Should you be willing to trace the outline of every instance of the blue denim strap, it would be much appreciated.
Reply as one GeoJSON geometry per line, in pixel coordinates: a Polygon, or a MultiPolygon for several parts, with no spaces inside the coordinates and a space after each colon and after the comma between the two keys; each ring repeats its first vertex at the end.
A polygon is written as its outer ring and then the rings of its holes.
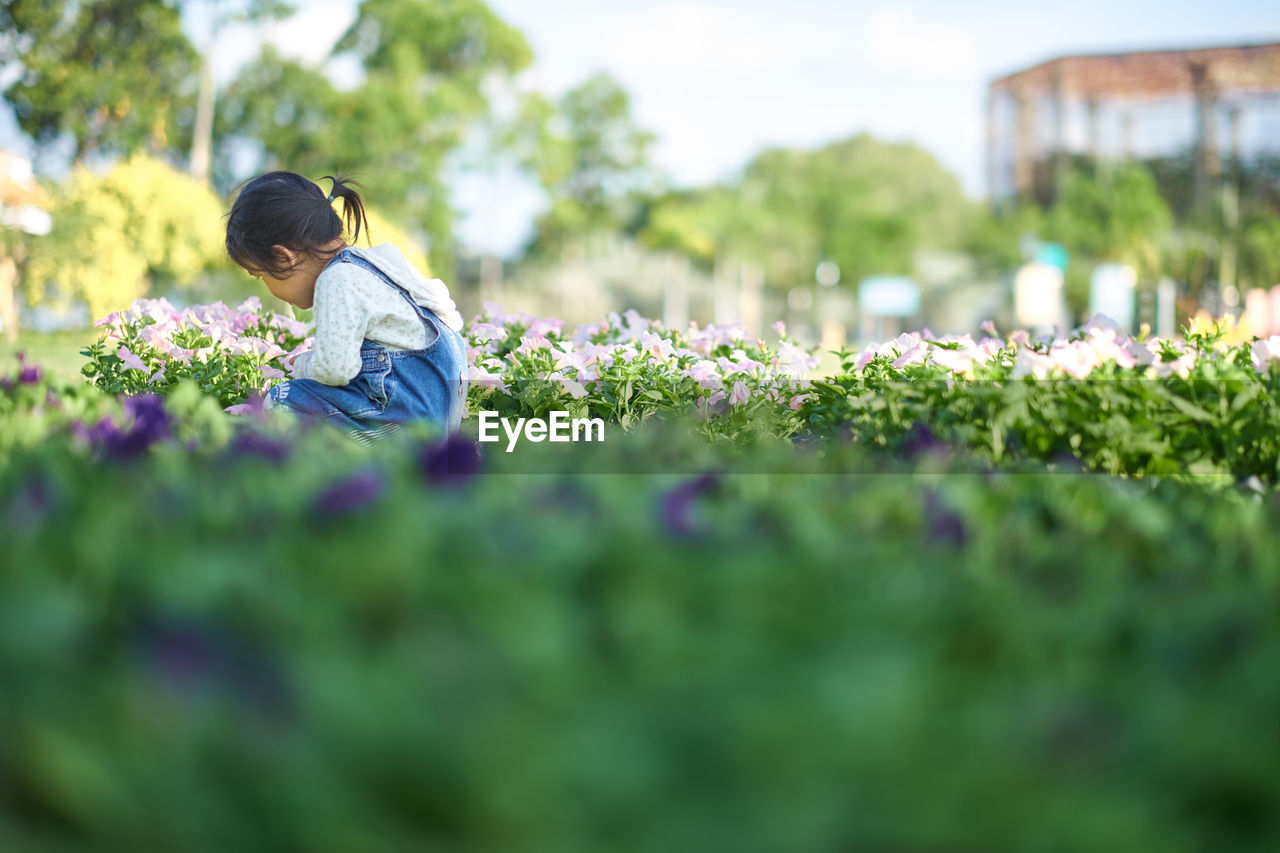
{"type": "Polygon", "coordinates": [[[356,255],[348,248],[344,248],[330,261],[347,262],[355,264],[369,271],[391,286],[402,295],[417,314],[424,324],[430,324],[438,337],[442,331],[433,312],[418,303],[407,290],[392,279],[375,265],[356,255]]]}

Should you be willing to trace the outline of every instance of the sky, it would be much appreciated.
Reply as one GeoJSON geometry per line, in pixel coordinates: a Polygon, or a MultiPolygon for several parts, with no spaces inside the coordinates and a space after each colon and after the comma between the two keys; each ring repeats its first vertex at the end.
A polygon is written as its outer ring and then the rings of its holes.
{"type": "MultiPolygon", "coordinates": [[[[614,75],[631,94],[637,123],[656,134],[655,160],[677,187],[728,179],[758,151],[769,146],[811,147],[866,131],[886,139],[918,142],[958,176],[969,196],[984,197],[984,102],[989,80],[1061,55],[1280,41],[1280,2],[1268,0],[1133,2],[1085,0],[1066,2],[942,2],[938,0],[787,0],[488,0],[492,10],[526,34],[536,58],[518,85],[557,95],[601,69],[614,75]]],[[[456,176],[453,201],[465,212],[460,235],[471,247],[507,254],[519,244],[541,199],[511,168],[456,176]]],[[[287,54],[318,64],[355,16],[356,0],[295,0],[297,16],[260,32],[227,29],[219,39],[217,77],[228,80],[265,37],[287,54]]],[[[347,62],[329,68],[337,79],[353,82],[359,70],[347,62]]],[[[191,14],[186,25],[197,45],[204,39],[199,14],[191,14]]]]}

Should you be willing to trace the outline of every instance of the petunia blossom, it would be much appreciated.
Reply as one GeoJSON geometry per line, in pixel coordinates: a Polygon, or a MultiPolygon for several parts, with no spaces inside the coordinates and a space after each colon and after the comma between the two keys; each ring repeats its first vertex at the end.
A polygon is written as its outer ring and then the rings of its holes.
{"type": "Polygon", "coordinates": [[[136,355],[125,345],[121,344],[116,354],[121,360],[127,368],[139,370],[145,374],[150,375],[150,370],[142,360],[136,355]]]}

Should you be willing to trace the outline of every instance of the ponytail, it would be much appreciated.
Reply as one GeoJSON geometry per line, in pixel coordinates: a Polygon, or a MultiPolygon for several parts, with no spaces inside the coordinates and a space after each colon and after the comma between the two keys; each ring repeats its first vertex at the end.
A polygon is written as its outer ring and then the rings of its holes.
{"type": "Polygon", "coordinates": [[[371,237],[363,201],[355,189],[359,184],[342,176],[325,176],[334,184],[328,199],[319,185],[296,173],[285,171],[274,171],[256,177],[242,186],[227,217],[226,248],[231,259],[250,272],[265,271],[278,278],[285,277],[297,267],[283,262],[275,255],[274,246],[281,245],[326,260],[334,253],[321,249],[343,235],[344,224],[354,246],[363,230],[368,241],[371,237]],[[344,215],[340,218],[333,208],[332,200],[342,199],[344,215]]]}
{"type": "Polygon", "coordinates": [[[362,227],[366,236],[366,241],[371,241],[371,236],[363,200],[353,187],[364,188],[361,184],[341,174],[337,176],[322,176],[332,182],[332,188],[327,201],[341,199],[343,207],[343,217],[347,231],[352,234],[352,245],[358,242],[362,227]]]}

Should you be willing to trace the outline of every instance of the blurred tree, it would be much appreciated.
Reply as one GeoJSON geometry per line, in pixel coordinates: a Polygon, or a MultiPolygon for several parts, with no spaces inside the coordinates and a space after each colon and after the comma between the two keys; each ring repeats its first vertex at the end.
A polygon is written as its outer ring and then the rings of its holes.
{"type": "Polygon", "coordinates": [[[211,166],[214,134],[216,93],[212,70],[213,50],[222,27],[233,22],[260,22],[282,18],[293,13],[293,7],[282,0],[241,0],[229,3],[225,0],[188,0],[183,5],[189,7],[200,5],[205,6],[209,17],[207,39],[202,48],[198,82],[198,90],[189,165],[192,176],[201,181],[208,181],[211,166]]]}
{"type": "Polygon", "coordinates": [[[1075,169],[1064,176],[1056,201],[1046,215],[1043,236],[1066,247],[1072,260],[1066,274],[1067,298],[1076,314],[1082,313],[1088,304],[1090,276],[1094,265],[1105,260],[1134,266],[1140,280],[1153,281],[1165,272],[1168,260],[1166,249],[1173,224],[1173,217],[1150,172],[1141,164],[1131,163],[1103,169],[1075,169]]]}
{"type": "Polygon", "coordinates": [[[569,91],[554,103],[536,94],[525,99],[519,118],[505,139],[523,166],[535,175],[550,199],[550,208],[537,219],[535,236],[526,253],[534,257],[557,254],[572,238],[594,231],[620,229],[628,217],[624,202],[638,192],[650,189],[658,178],[650,162],[650,149],[656,137],[634,124],[629,94],[613,77],[599,72],[569,91]]]}
{"type": "Polygon", "coordinates": [[[136,154],[102,176],[83,166],[77,167],[54,197],[52,232],[31,240],[31,253],[24,271],[24,289],[29,304],[66,304],[77,297],[85,299],[94,318],[127,306],[133,299],[148,294],[153,282],[182,285],[205,269],[230,262],[225,259],[221,224],[222,202],[206,185],[154,158],[136,154]]]}
{"type": "MultiPolygon", "coordinates": [[[[359,244],[376,245],[387,243],[395,244],[401,251],[407,260],[426,276],[431,276],[431,269],[428,257],[415,240],[394,218],[387,215],[375,207],[367,206],[365,210],[367,219],[367,231],[362,229],[359,244]]],[[[341,215],[342,210],[340,202],[335,201],[333,209],[341,215]]],[[[348,234],[344,236],[350,241],[352,235],[348,234]]]]}
{"type": "MultiPolygon", "coordinates": [[[[356,20],[335,46],[335,53],[351,52],[362,62],[366,77],[353,98],[339,100],[339,112],[320,151],[328,157],[329,169],[358,169],[371,201],[402,222],[419,224],[428,237],[431,266],[444,276],[452,275],[454,247],[452,231],[455,216],[443,178],[447,155],[459,148],[467,134],[491,109],[486,87],[498,80],[509,79],[532,62],[532,52],[523,35],[492,12],[482,0],[363,0],[356,20]]],[[[260,140],[275,156],[274,139],[260,140]]]]}
{"type": "Polygon", "coordinates": [[[66,133],[73,140],[72,157],[77,162],[90,155],[129,153],[144,145],[158,153],[174,144],[176,112],[192,103],[191,81],[198,56],[181,30],[177,7],[159,0],[0,0],[0,64],[21,68],[18,77],[4,92],[4,99],[13,107],[20,127],[33,138],[39,150],[46,150],[66,133]]]}
{"type": "Polygon", "coordinates": [[[236,144],[259,143],[268,155],[267,168],[285,168],[303,174],[314,175],[333,174],[335,169],[333,141],[353,113],[357,94],[339,92],[324,73],[282,57],[274,47],[266,46],[256,60],[245,66],[223,94],[215,126],[215,134],[219,141],[213,183],[225,194],[230,194],[235,182],[231,160],[236,144]]]}
{"type": "Polygon", "coordinates": [[[1024,261],[1022,242],[1023,237],[1037,237],[1043,232],[1044,212],[1035,204],[1021,204],[994,211],[984,202],[974,204],[971,215],[967,218],[961,241],[963,250],[973,258],[977,269],[987,275],[1004,275],[1018,268],[1024,261]]]}
{"type": "Polygon", "coordinates": [[[1243,289],[1254,288],[1268,289],[1280,285],[1280,217],[1272,208],[1259,206],[1246,212],[1239,238],[1239,278],[1243,289]]]}
{"type": "Polygon", "coordinates": [[[865,134],[821,148],[811,157],[808,180],[812,190],[823,258],[836,261],[852,285],[867,275],[882,273],[911,273],[913,253],[922,248],[951,248],[959,244],[964,221],[971,210],[957,178],[943,167],[930,152],[915,145],[883,142],[865,134]]]}
{"type": "Polygon", "coordinates": [[[829,260],[840,265],[843,286],[854,288],[863,277],[874,274],[911,272],[913,252],[922,248],[949,248],[960,245],[972,206],[966,201],[958,181],[932,155],[915,145],[885,142],[864,134],[811,151],[776,149],[761,152],[747,166],[739,183],[666,196],[651,207],[642,235],[650,245],[674,248],[703,261],[734,260],[761,263],[768,281],[782,288],[811,283],[816,263],[829,260]]]}
{"type": "Polygon", "coordinates": [[[1162,268],[1160,247],[1164,236],[1173,225],[1173,216],[1149,171],[1139,164],[1127,164],[1100,175],[1076,170],[1065,176],[1058,199],[1048,213],[1045,236],[1063,244],[1072,254],[1099,261],[1114,261],[1134,266],[1142,278],[1149,279],[1158,276],[1162,268]]]}

